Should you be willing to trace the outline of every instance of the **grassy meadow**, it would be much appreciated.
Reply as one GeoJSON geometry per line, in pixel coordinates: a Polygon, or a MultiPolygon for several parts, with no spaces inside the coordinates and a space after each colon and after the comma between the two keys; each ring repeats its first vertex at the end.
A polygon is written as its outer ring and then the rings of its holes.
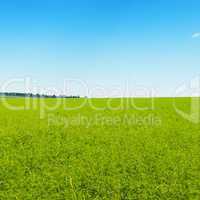
{"type": "MultiPolygon", "coordinates": [[[[188,98],[125,99],[34,99],[12,98],[6,99],[0,98],[0,199],[5,200],[66,200],[115,200],[172,199],[183,199],[200,200],[200,124],[190,121],[181,115],[178,110],[188,115],[192,101],[188,98]],[[12,105],[12,109],[7,107],[12,105]]],[[[198,103],[193,109],[199,111],[198,103]]],[[[194,101],[199,102],[199,98],[194,101]]]]}

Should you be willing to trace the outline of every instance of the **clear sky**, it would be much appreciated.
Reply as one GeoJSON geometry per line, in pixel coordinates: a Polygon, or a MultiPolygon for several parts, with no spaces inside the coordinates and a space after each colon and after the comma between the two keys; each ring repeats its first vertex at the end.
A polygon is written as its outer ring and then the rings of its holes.
{"type": "MultiPolygon", "coordinates": [[[[110,91],[115,87],[120,87],[123,94],[126,82],[133,91],[141,86],[157,90],[158,95],[167,96],[173,95],[174,91],[181,83],[189,81],[200,73],[200,0],[16,0],[1,0],[0,5],[0,79],[1,86],[8,80],[12,78],[22,78],[28,76],[33,79],[33,85],[43,88],[52,87],[62,91],[64,79],[80,79],[84,81],[88,84],[89,90],[93,90],[94,96],[115,95],[110,91]],[[97,85],[105,88],[101,95],[95,89],[97,85]]],[[[74,86],[75,93],[86,95],[83,89],[74,86]]],[[[19,91],[22,89],[17,84],[8,89],[19,91]]]]}

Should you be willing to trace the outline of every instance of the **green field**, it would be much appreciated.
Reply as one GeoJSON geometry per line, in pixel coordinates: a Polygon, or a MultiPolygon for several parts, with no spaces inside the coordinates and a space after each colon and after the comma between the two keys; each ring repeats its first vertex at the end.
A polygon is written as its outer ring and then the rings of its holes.
{"type": "MultiPolygon", "coordinates": [[[[177,109],[189,114],[191,102],[190,98],[159,98],[153,99],[153,105],[151,99],[70,99],[61,99],[56,109],[51,109],[46,105],[55,106],[56,99],[19,99],[9,98],[7,104],[15,106],[26,105],[25,109],[13,110],[7,108],[1,98],[0,113],[0,200],[12,199],[27,200],[32,199],[55,200],[80,200],[89,199],[93,200],[146,199],[183,199],[200,200],[200,123],[190,121],[178,114],[177,109]]],[[[195,109],[199,112],[199,107],[195,103],[195,109]]],[[[199,102],[199,98],[194,101],[199,102]]]]}

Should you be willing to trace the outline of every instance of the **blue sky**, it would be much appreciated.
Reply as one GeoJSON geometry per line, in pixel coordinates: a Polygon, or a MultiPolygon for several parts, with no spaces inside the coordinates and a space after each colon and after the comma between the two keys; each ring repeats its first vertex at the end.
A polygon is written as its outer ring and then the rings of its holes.
{"type": "MultiPolygon", "coordinates": [[[[189,81],[200,73],[200,36],[197,35],[200,30],[200,0],[194,0],[84,0],[1,0],[0,5],[0,64],[1,68],[0,81],[1,85],[12,78],[22,78],[28,76],[32,78],[34,87],[38,86],[42,88],[53,87],[59,90],[63,89],[63,83],[65,79],[80,79],[84,81],[88,84],[89,90],[94,90],[94,96],[100,96],[96,90],[96,86],[104,87],[106,95],[115,87],[121,88],[122,93],[127,82],[131,90],[137,89],[141,86],[147,88],[154,88],[162,96],[170,96],[181,83],[189,81]],[[196,33],[195,37],[191,36],[196,33]]],[[[85,90],[78,86],[74,86],[75,93],[79,93],[85,96],[85,90]]],[[[16,84],[7,90],[21,91],[24,89],[16,84]]],[[[104,92],[100,95],[104,96],[104,92]]]]}

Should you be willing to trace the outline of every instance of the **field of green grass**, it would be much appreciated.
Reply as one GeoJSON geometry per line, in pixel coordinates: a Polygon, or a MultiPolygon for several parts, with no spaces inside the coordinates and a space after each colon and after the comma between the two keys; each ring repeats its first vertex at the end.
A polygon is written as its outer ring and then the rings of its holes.
{"type": "MultiPolygon", "coordinates": [[[[200,123],[194,123],[183,117],[177,110],[189,114],[191,102],[189,98],[181,98],[131,99],[62,99],[54,109],[57,99],[29,99],[11,98],[6,100],[7,104],[1,98],[0,106],[0,200],[7,200],[72,200],[119,200],[172,199],[183,199],[200,200],[200,123]],[[25,105],[25,109],[8,110],[8,104],[17,107],[25,105]]],[[[197,112],[199,107],[195,103],[197,112]]]]}

